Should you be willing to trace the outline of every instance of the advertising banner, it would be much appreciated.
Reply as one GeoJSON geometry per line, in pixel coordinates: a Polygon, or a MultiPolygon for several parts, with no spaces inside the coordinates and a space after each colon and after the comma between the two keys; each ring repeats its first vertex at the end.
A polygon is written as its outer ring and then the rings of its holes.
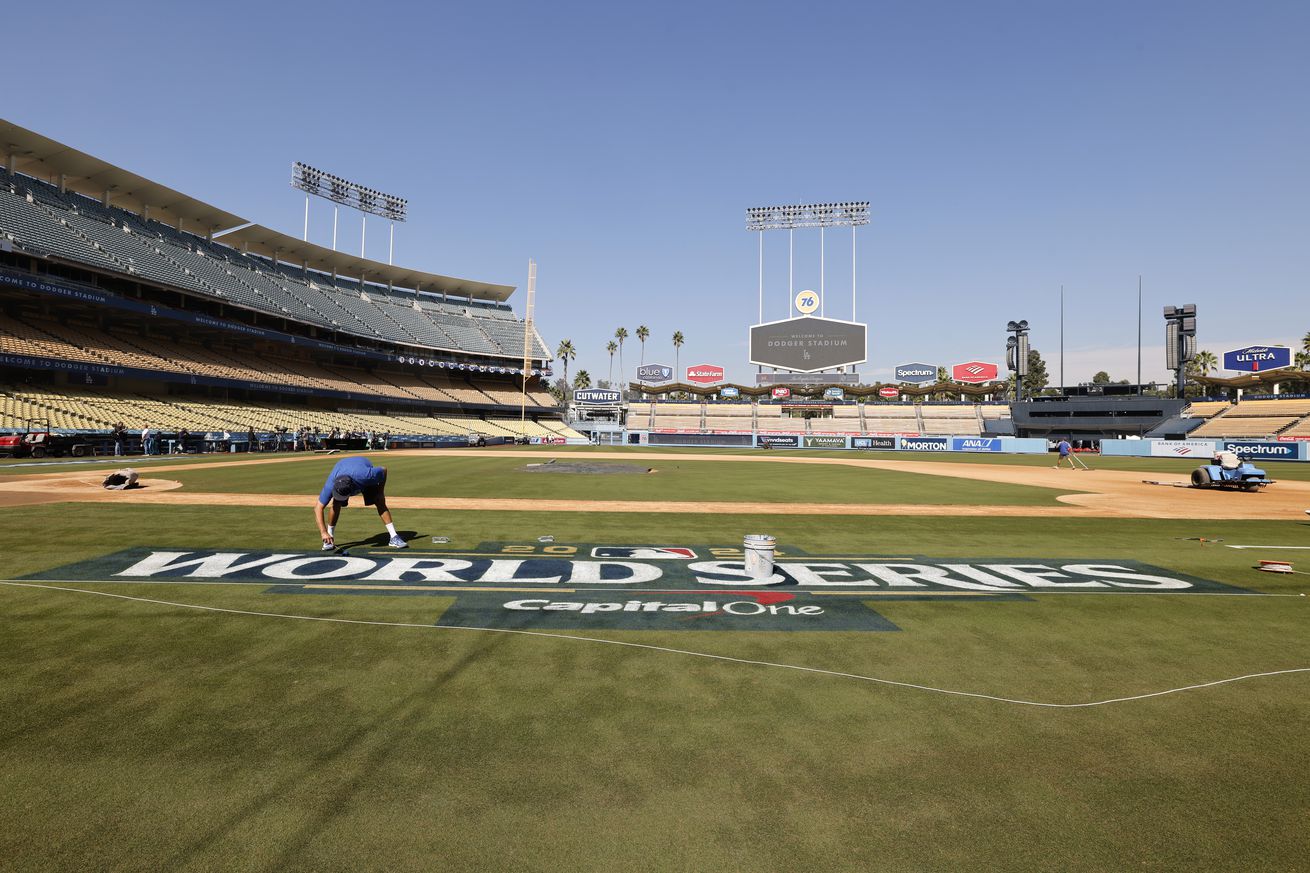
{"type": "Polygon", "coordinates": [[[1223,367],[1228,370],[1244,372],[1261,372],[1290,367],[1292,363],[1292,350],[1286,347],[1252,346],[1223,352],[1223,367]]]}
{"type": "Polygon", "coordinates": [[[955,381],[967,384],[981,384],[994,381],[998,378],[998,364],[976,361],[970,361],[953,366],[951,371],[952,377],[955,381]]]}
{"type": "Polygon", "coordinates": [[[951,440],[953,452],[999,452],[1003,449],[1000,438],[966,437],[956,437],[951,440]]]}
{"type": "Polygon", "coordinates": [[[720,397],[727,399],[731,398],[734,399],[740,397],[740,391],[737,387],[729,386],[725,386],[719,390],[720,397]]]}
{"type": "Polygon", "coordinates": [[[716,365],[698,365],[686,368],[686,379],[689,384],[708,385],[724,381],[724,368],[716,365]]]}
{"type": "Polygon", "coordinates": [[[924,437],[899,437],[899,449],[907,451],[920,451],[945,452],[950,450],[950,440],[946,438],[924,437]]]}
{"type": "Polygon", "coordinates": [[[580,389],[573,392],[574,403],[588,405],[618,405],[621,399],[620,391],[607,389],[580,389]]]}
{"type": "Polygon", "coordinates": [[[912,384],[929,384],[937,381],[937,366],[929,364],[916,362],[898,365],[895,369],[895,378],[897,382],[912,384]]]}
{"type": "Polygon", "coordinates": [[[866,360],[867,328],[866,324],[807,316],[758,325],[750,328],[750,364],[807,373],[816,373],[823,370],[861,363],[866,360]]]}
{"type": "Polygon", "coordinates": [[[824,390],[823,396],[828,399],[839,400],[844,399],[845,393],[843,388],[837,387],[830,387],[824,390]]]}
{"type": "Polygon", "coordinates": [[[781,448],[797,448],[799,443],[799,435],[777,435],[759,434],[756,439],[756,444],[758,447],[781,448]]]}
{"type": "Polygon", "coordinates": [[[787,387],[781,386],[779,387],[774,387],[771,391],[771,396],[775,399],[785,399],[791,397],[791,389],[787,387]]]}
{"type": "Polygon", "coordinates": [[[673,367],[657,364],[640,365],[636,370],[637,381],[647,383],[660,383],[673,381],[673,367]]]}
{"type": "Polygon", "coordinates": [[[1300,456],[1300,448],[1297,443],[1288,442],[1255,441],[1245,440],[1224,440],[1222,444],[1224,449],[1233,452],[1243,459],[1256,460],[1298,460],[1300,456]]]}
{"type": "Polygon", "coordinates": [[[1150,445],[1150,455],[1156,457],[1173,457],[1209,459],[1213,456],[1215,449],[1215,442],[1211,440],[1151,440],[1150,445]]]}
{"type": "Polygon", "coordinates": [[[863,450],[894,450],[896,446],[896,438],[891,436],[883,437],[866,437],[858,436],[851,439],[851,448],[863,450]]]}
{"type": "Polygon", "coordinates": [[[900,392],[896,387],[886,386],[879,389],[878,393],[880,397],[887,399],[894,399],[900,396],[900,392]]]}
{"type": "Polygon", "coordinates": [[[803,438],[803,448],[809,448],[832,449],[843,449],[847,447],[847,442],[846,437],[840,436],[805,435],[803,438]]]}

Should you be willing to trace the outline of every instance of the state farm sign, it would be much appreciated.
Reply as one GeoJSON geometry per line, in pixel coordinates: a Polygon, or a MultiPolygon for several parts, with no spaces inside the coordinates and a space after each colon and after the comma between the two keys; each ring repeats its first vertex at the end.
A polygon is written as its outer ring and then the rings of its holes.
{"type": "Polygon", "coordinates": [[[997,364],[975,361],[971,361],[955,365],[952,369],[952,377],[955,381],[968,384],[980,384],[995,381],[998,377],[998,368],[997,364]]]}
{"type": "Polygon", "coordinates": [[[698,365],[689,367],[685,370],[687,383],[705,385],[714,384],[724,381],[724,368],[716,365],[698,365]]]}

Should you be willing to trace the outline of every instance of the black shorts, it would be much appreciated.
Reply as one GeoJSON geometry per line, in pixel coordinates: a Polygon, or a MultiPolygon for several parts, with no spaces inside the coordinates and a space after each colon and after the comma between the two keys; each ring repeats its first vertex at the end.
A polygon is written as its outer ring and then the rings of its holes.
{"type": "MultiPolygon", "coordinates": [[[[384,502],[384,492],[382,487],[373,487],[362,490],[363,506],[372,506],[384,502]]],[[[334,499],[333,503],[339,509],[348,506],[349,500],[340,500],[334,499]]]]}

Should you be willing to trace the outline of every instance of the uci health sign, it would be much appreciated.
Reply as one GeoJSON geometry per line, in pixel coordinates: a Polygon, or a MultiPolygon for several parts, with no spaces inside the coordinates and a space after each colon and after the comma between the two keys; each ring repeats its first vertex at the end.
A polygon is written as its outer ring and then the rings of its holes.
{"type": "Polygon", "coordinates": [[[1223,353],[1223,367],[1228,370],[1246,372],[1261,372],[1290,367],[1292,362],[1291,349],[1285,347],[1252,346],[1229,351],[1223,353]]]}

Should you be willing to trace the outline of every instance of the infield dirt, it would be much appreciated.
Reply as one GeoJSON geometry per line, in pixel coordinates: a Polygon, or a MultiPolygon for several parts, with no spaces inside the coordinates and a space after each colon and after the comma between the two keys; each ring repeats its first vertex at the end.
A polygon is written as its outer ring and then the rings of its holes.
{"type": "MultiPolygon", "coordinates": [[[[722,501],[710,502],[674,502],[394,496],[387,499],[394,508],[483,511],[596,512],[625,513],[734,513],[770,515],[1088,517],[1184,519],[1285,519],[1301,515],[1310,502],[1310,482],[1282,481],[1256,494],[1147,484],[1139,471],[1103,470],[1079,471],[1004,464],[978,464],[914,459],[902,461],[843,456],[820,457],[619,452],[585,452],[586,458],[714,463],[720,461],[780,464],[836,465],[1069,491],[1056,498],[1062,506],[885,503],[875,504],[722,501]]],[[[179,481],[159,478],[141,479],[141,489],[117,492],[102,489],[103,472],[34,474],[0,478],[0,506],[64,502],[96,502],[226,506],[305,506],[311,495],[218,493],[185,490],[179,481]]],[[[326,460],[320,455],[170,465],[170,471],[326,460]]],[[[541,451],[471,450],[458,452],[462,456],[544,458],[541,451]]],[[[404,455],[452,457],[452,450],[414,450],[404,455]]],[[[1155,481],[1185,485],[1186,478],[1165,474],[1151,474],[1155,481]]]]}

